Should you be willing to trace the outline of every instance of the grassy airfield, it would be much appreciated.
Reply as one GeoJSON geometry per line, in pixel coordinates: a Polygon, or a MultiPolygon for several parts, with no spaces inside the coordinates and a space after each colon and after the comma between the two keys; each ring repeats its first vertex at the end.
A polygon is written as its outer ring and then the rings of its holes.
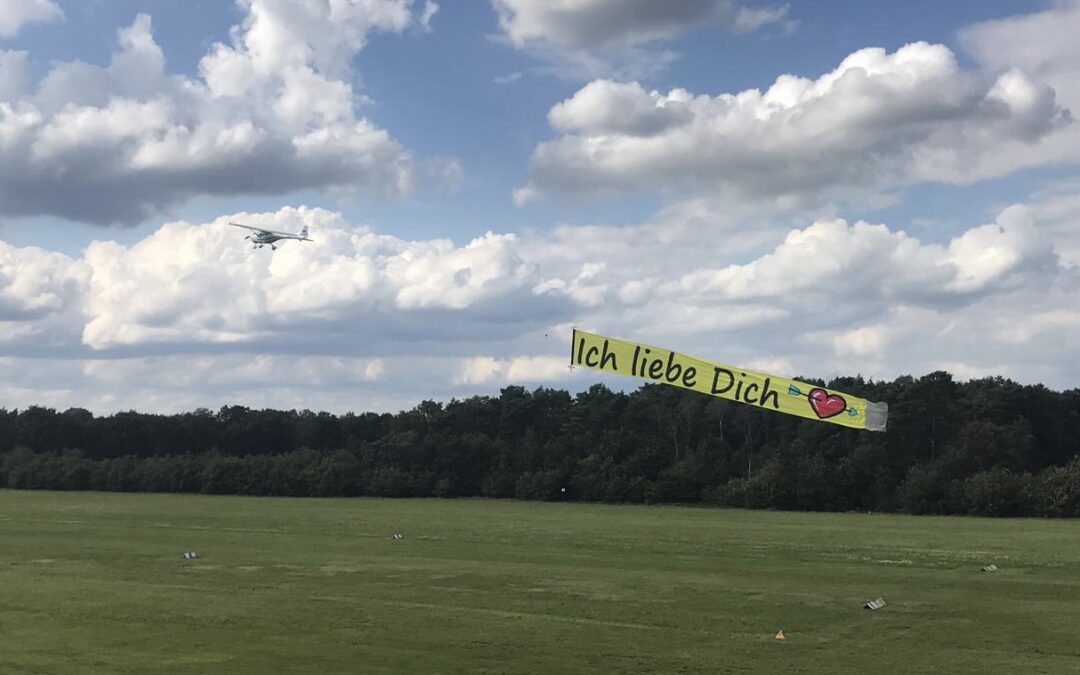
{"type": "Polygon", "coordinates": [[[1080,522],[781,513],[684,508],[429,500],[316,500],[160,495],[0,491],[0,673],[552,673],[863,673],[867,672],[1080,673],[1080,522]],[[889,604],[876,614],[860,607],[880,595],[889,604]],[[993,562],[1000,572],[979,572],[993,562]],[[192,549],[200,558],[182,559],[192,549]]]}

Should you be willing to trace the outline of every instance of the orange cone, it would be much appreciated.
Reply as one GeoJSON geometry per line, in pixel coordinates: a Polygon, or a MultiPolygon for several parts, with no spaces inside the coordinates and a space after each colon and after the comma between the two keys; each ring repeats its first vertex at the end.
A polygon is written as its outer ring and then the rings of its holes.
{"type": "Polygon", "coordinates": [[[783,630],[781,630],[776,634],[775,638],[776,640],[780,640],[782,641],[786,639],[783,630]]]}

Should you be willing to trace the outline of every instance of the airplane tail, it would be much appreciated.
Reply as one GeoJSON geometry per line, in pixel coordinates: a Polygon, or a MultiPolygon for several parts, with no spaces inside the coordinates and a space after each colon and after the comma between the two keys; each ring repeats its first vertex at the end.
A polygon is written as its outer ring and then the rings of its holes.
{"type": "Polygon", "coordinates": [[[308,238],[308,227],[306,224],[301,230],[299,234],[301,238],[306,239],[308,238]]]}

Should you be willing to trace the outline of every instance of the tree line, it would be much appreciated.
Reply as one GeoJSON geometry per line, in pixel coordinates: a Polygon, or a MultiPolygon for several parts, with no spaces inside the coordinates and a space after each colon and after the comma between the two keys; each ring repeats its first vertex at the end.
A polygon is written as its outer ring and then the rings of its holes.
{"type": "Polygon", "coordinates": [[[887,432],[864,432],[789,416],[653,383],[624,394],[598,384],[579,394],[548,388],[505,387],[498,396],[478,396],[442,403],[426,400],[410,410],[392,414],[259,410],[236,406],[167,416],[127,412],[98,417],[83,409],[0,409],[0,486],[22,489],[134,491],[297,496],[478,497],[634,503],[702,503],[751,508],[829,511],[871,511],[1002,516],[1080,517],[1080,388],[1061,392],[996,377],[958,383],[946,372],[874,382],[857,377],[811,382],[891,405],[887,432]]]}

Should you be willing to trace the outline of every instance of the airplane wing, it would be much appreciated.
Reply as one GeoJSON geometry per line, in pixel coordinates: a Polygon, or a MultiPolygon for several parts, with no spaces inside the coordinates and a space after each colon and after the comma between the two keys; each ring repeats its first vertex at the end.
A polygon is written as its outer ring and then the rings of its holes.
{"type": "Polygon", "coordinates": [[[279,236],[279,237],[292,239],[313,241],[308,237],[306,232],[295,233],[271,230],[262,230],[263,232],[279,236]]]}
{"type": "Polygon", "coordinates": [[[247,229],[258,232],[266,232],[268,231],[261,228],[254,227],[233,222],[229,222],[230,225],[247,229]]]}

